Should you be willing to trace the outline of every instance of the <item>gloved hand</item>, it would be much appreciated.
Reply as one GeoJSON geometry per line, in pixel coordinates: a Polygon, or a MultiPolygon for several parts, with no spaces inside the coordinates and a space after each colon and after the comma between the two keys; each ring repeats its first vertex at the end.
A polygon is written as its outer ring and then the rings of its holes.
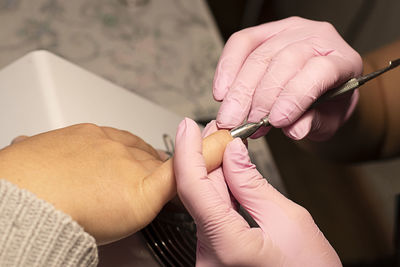
{"type": "MultiPolygon", "coordinates": [[[[243,122],[248,115],[248,121],[255,122],[269,114],[269,121],[274,127],[283,128],[284,133],[291,138],[298,140],[307,136],[313,140],[325,140],[332,136],[339,127],[346,121],[353,111],[358,98],[357,91],[324,104],[313,110],[306,110],[315,100],[329,89],[337,86],[351,78],[358,76],[362,73],[362,61],[360,55],[347,44],[330,23],[313,21],[297,17],[293,17],[242,30],[232,35],[227,42],[220,58],[214,78],[213,93],[215,100],[223,101],[217,117],[217,125],[222,128],[232,128],[243,122]]],[[[258,137],[267,133],[269,129],[264,128],[255,133],[252,137],[258,137]]]]}
{"type": "Polygon", "coordinates": [[[193,121],[187,119],[180,123],[176,139],[174,167],[178,192],[181,200],[196,222],[198,243],[197,248],[197,266],[220,266],[224,265],[249,266],[341,266],[340,260],[334,250],[315,224],[308,211],[286,198],[277,191],[263,178],[250,161],[246,148],[239,138],[229,143],[225,151],[222,168],[223,172],[207,174],[201,150],[201,137],[199,129],[193,121]],[[249,213],[258,224],[260,228],[250,228],[247,222],[238,214],[233,205],[226,184],[234,197],[249,213]]]}

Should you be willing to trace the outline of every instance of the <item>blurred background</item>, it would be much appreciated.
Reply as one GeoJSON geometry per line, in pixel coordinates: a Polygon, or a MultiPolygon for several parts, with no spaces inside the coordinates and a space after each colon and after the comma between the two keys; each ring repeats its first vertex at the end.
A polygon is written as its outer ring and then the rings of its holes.
{"type": "MultiPolygon", "coordinates": [[[[332,23],[347,42],[362,54],[366,53],[400,38],[400,0],[356,0],[350,1],[284,0],[85,0],[0,0],[0,69],[32,50],[46,49],[121,86],[165,107],[181,115],[192,117],[200,121],[207,121],[215,117],[219,104],[212,100],[211,90],[215,67],[224,43],[232,33],[244,28],[294,15],[332,23]]],[[[303,152],[277,130],[272,130],[268,135],[267,140],[289,197],[309,210],[316,222],[337,251],[345,266],[394,266],[399,252],[399,238],[398,225],[400,182],[400,161],[370,162],[365,164],[347,165],[325,161],[303,152]]],[[[399,57],[400,52],[392,58],[399,57]]]]}

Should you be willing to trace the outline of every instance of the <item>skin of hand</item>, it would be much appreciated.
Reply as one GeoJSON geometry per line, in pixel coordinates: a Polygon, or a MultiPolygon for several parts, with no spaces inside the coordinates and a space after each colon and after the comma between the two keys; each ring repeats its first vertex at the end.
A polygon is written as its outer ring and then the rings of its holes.
{"type": "MultiPolygon", "coordinates": [[[[264,116],[269,115],[269,121],[273,127],[282,128],[284,133],[292,139],[299,140],[307,136],[311,140],[321,141],[330,138],[336,131],[350,116],[356,105],[358,97],[358,91],[346,95],[325,103],[314,109],[307,110],[316,99],[331,88],[338,86],[351,78],[359,76],[362,72],[363,65],[360,55],[345,42],[330,23],[314,21],[296,17],[285,19],[241,30],[230,37],[225,46],[216,69],[213,86],[213,93],[215,100],[222,102],[217,118],[217,125],[221,128],[232,128],[242,123],[246,118],[251,122],[257,122],[264,116]]],[[[265,135],[271,127],[261,129],[252,136],[254,138],[265,135]]]]}
{"type": "Polygon", "coordinates": [[[314,222],[307,210],[286,198],[275,189],[263,178],[250,161],[246,147],[240,139],[235,139],[227,145],[224,155],[222,167],[208,174],[206,169],[201,146],[202,141],[199,129],[193,121],[186,119],[180,125],[176,136],[175,157],[174,167],[175,171],[178,193],[182,201],[196,222],[198,239],[197,248],[197,266],[341,266],[340,260],[336,253],[314,222]],[[234,198],[245,208],[258,224],[258,228],[251,228],[245,220],[235,210],[228,188],[234,198]]]}
{"type": "Polygon", "coordinates": [[[29,190],[42,199],[51,203],[58,209],[68,214],[75,220],[89,233],[94,236],[98,244],[105,244],[123,238],[137,231],[149,223],[158,213],[165,203],[175,195],[175,183],[172,170],[161,161],[157,153],[153,148],[138,137],[128,132],[108,127],[101,127],[91,124],[80,124],[29,137],[20,137],[14,140],[13,144],[0,151],[0,178],[6,179],[20,187],[29,190]]]}

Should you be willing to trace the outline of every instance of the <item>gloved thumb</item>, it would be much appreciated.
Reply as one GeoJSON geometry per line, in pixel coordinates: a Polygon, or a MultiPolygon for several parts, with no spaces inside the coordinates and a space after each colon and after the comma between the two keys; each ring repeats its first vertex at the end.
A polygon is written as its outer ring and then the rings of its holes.
{"type": "MultiPolygon", "coordinates": [[[[231,210],[230,202],[222,199],[220,194],[216,190],[215,186],[208,176],[205,158],[203,156],[203,145],[200,130],[194,121],[187,118],[180,123],[176,137],[174,161],[174,168],[178,194],[183,203],[198,225],[203,225],[209,223],[210,217],[210,213],[223,217],[227,210],[231,210]]],[[[217,146],[213,142],[219,143],[213,138],[207,146],[213,147],[217,146]]]]}
{"type": "Polygon", "coordinates": [[[280,219],[279,214],[294,206],[299,206],[285,197],[271,185],[268,182],[257,170],[255,165],[251,163],[247,149],[241,140],[237,138],[228,145],[225,151],[223,162],[223,170],[225,178],[231,192],[235,198],[249,213],[261,228],[268,227],[272,222],[280,219]],[[272,220],[266,220],[266,218],[272,218],[272,220]]]}

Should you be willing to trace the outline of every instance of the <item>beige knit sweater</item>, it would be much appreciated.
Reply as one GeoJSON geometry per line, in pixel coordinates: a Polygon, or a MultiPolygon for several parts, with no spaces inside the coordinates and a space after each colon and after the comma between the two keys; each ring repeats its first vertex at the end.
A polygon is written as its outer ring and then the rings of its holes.
{"type": "Polygon", "coordinates": [[[0,179],[0,266],[27,266],[31,267],[40,266],[96,266],[98,262],[97,247],[94,238],[87,233],[69,216],[57,210],[50,204],[38,198],[30,192],[20,189],[8,181],[0,179]]]}

